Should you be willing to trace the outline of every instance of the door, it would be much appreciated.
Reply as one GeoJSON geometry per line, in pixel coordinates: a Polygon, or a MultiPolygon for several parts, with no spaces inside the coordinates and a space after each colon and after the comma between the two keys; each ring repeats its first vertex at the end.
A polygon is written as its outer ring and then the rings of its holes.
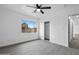
{"type": "Polygon", "coordinates": [[[49,42],[50,38],[50,23],[51,22],[48,21],[44,22],[44,40],[48,40],[49,42]]]}

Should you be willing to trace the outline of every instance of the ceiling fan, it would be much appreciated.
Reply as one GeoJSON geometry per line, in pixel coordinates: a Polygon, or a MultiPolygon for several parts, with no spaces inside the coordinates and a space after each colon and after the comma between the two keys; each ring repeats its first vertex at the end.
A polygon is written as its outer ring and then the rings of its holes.
{"type": "Polygon", "coordinates": [[[50,6],[46,7],[42,7],[42,4],[35,4],[35,6],[26,5],[26,7],[28,7],[35,8],[34,13],[37,12],[41,12],[43,15],[44,13],[45,12],[41,9],[51,9],[51,7],[50,6]]]}

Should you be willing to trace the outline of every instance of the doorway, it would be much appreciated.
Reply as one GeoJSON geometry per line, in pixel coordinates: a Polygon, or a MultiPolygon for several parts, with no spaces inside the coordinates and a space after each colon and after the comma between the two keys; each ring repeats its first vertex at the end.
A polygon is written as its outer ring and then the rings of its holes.
{"type": "Polygon", "coordinates": [[[44,40],[48,40],[49,42],[50,38],[50,23],[51,22],[48,21],[44,22],[44,40]]]}
{"type": "Polygon", "coordinates": [[[79,49],[79,15],[71,15],[73,16],[69,16],[68,29],[68,35],[69,47],[74,48],[75,48],[79,49]]]}

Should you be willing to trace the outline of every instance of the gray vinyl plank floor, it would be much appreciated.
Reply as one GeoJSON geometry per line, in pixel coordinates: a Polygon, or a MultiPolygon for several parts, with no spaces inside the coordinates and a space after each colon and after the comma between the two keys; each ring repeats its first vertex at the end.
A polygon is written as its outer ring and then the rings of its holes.
{"type": "Polygon", "coordinates": [[[79,39],[73,39],[72,41],[71,39],[70,47],[72,48],[79,49],[79,39]]]}
{"type": "Polygon", "coordinates": [[[79,55],[79,50],[77,49],[69,48],[55,44],[49,42],[44,40],[35,40],[37,41],[33,41],[26,43],[19,44],[11,46],[0,48],[0,55],[79,55]]]}

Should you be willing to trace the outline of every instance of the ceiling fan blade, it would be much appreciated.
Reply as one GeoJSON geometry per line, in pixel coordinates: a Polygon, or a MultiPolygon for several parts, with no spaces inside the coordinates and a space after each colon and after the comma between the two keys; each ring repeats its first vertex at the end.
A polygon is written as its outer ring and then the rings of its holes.
{"type": "Polygon", "coordinates": [[[34,12],[38,11],[36,10],[35,8],[34,12]]]}
{"type": "Polygon", "coordinates": [[[39,11],[43,14],[45,13],[41,10],[39,11]]]}
{"type": "Polygon", "coordinates": [[[33,6],[26,5],[26,7],[36,8],[37,7],[33,6]]]}
{"type": "Polygon", "coordinates": [[[41,7],[41,9],[51,9],[51,7],[41,7]]]}
{"type": "Polygon", "coordinates": [[[38,9],[40,7],[37,3],[36,6],[38,9]]]}

